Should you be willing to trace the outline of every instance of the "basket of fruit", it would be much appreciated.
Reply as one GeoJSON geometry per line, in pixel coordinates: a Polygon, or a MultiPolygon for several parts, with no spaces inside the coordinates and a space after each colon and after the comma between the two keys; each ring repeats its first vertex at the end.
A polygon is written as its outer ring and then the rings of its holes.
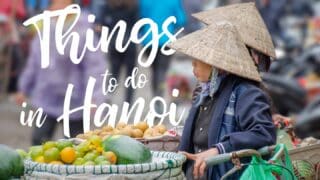
{"type": "Polygon", "coordinates": [[[180,141],[180,137],[175,129],[170,130],[169,131],[165,125],[157,125],[153,127],[149,127],[146,122],[140,122],[135,125],[126,124],[120,121],[114,128],[110,126],[105,126],[100,129],[93,130],[86,133],[78,135],[77,138],[83,139],[85,140],[94,135],[100,136],[101,138],[105,138],[111,135],[125,135],[134,138],[142,143],[154,151],[162,151],[177,152],[180,141]]]}
{"type": "Polygon", "coordinates": [[[182,165],[186,159],[184,155],[168,152],[150,151],[148,147],[136,140],[127,136],[119,135],[111,135],[104,139],[94,134],[86,140],[72,139],[74,140],[63,140],[55,142],[51,141],[45,143],[41,146],[37,146],[31,147],[27,158],[24,162],[25,172],[25,179],[167,179],[172,178],[181,179],[185,178],[182,172],[182,165]]]}

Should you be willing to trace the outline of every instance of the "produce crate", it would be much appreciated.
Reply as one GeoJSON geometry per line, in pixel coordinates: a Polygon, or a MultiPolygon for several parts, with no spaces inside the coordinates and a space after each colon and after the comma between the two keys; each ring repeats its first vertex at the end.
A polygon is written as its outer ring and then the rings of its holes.
{"type": "MultiPolygon", "coordinates": [[[[289,154],[293,162],[294,161],[305,161],[306,163],[310,163],[313,167],[315,169],[313,178],[311,179],[320,179],[320,144],[312,144],[314,145],[310,145],[303,147],[295,148],[289,151],[289,154]]],[[[295,165],[298,162],[294,162],[295,165]]],[[[309,171],[311,171],[310,169],[309,171]]]]}
{"type": "Polygon", "coordinates": [[[313,164],[315,164],[320,163],[320,144],[313,144],[315,145],[311,145],[303,147],[295,148],[289,151],[290,156],[292,160],[305,160],[313,164]]]}
{"type": "Polygon", "coordinates": [[[64,165],[42,164],[28,160],[25,161],[25,175],[24,179],[63,179],[67,180],[86,179],[100,180],[101,179],[110,179],[114,180],[121,179],[137,179],[141,180],[146,179],[178,179],[176,180],[184,179],[185,177],[182,170],[182,164],[186,161],[186,157],[180,154],[169,152],[165,152],[153,151],[152,153],[153,159],[151,163],[138,164],[122,165],[106,165],[86,166],[64,165]]]}
{"type": "Polygon", "coordinates": [[[144,139],[136,139],[138,140],[154,151],[161,151],[176,152],[178,151],[178,147],[180,142],[180,138],[182,138],[178,135],[176,136],[172,136],[167,135],[159,137],[144,139]]]}

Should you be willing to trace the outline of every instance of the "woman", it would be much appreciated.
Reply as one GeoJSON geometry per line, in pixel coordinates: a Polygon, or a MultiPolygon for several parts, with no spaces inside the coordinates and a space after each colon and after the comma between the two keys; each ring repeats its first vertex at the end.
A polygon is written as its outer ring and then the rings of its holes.
{"type": "MultiPolygon", "coordinates": [[[[201,83],[202,88],[201,92],[194,101],[188,117],[185,124],[179,149],[187,156],[188,160],[185,165],[185,172],[188,179],[218,179],[234,166],[230,163],[226,163],[212,167],[206,167],[205,158],[222,153],[227,153],[243,149],[258,149],[262,147],[274,144],[276,140],[276,132],[272,120],[270,108],[270,104],[266,95],[260,88],[261,79],[254,63],[236,28],[227,21],[223,21],[211,25],[207,28],[190,34],[170,44],[170,47],[195,59],[193,62],[193,71],[196,77],[201,83]]],[[[240,171],[231,178],[235,179],[240,177],[240,171]]]]}

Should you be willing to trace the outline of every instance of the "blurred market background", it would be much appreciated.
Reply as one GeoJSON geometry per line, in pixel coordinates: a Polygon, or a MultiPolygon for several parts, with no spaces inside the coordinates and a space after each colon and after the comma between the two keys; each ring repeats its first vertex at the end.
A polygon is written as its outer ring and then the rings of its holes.
{"type": "MultiPolygon", "coordinates": [[[[256,4],[272,36],[276,49],[277,59],[273,62],[270,72],[266,73],[263,79],[273,101],[276,111],[281,115],[294,118],[303,114],[309,114],[319,107],[320,99],[320,0],[257,0],[256,4]]],[[[21,74],[25,69],[30,52],[32,39],[36,35],[32,30],[23,26],[22,22],[30,17],[51,7],[51,0],[1,0],[0,5],[0,143],[9,145],[18,148],[30,147],[31,141],[32,128],[22,126],[19,121],[19,115],[22,109],[15,101],[14,94],[19,93],[18,82],[21,74]]],[[[120,111],[124,100],[133,103],[137,97],[144,97],[148,103],[155,95],[165,96],[167,103],[174,102],[178,104],[179,112],[190,106],[192,93],[196,83],[191,70],[191,60],[177,54],[171,57],[160,57],[151,68],[139,68],[142,72],[147,74],[151,79],[145,88],[136,90],[119,87],[115,94],[108,97],[108,103],[118,104],[120,111]],[[173,88],[179,88],[180,96],[176,99],[170,95],[173,88]]],[[[78,3],[85,11],[95,14],[97,18],[95,28],[98,33],[102,24],[111,27],[120,19],[127,20],[129,30],[137,19],[150,16],[155,17],[151,12],[163,12],[166,7],[166,3],[170,3],[174,0],[164,1],[154,1],[154,11],[138,3],[148,4],[152,0],[141,0],[136,2],[132,0],[103,0],[78,0],[73,3],[78,3]]],[[[182,7],[176,7],[181,16],[178,20],[185,29],[184,33],[192,32],[204,26],[191,17],[192,13],[234,3],[251,1],[237,0],[176,0],[182,7]]],[[[123,82],[125,77],[131,74],[132,69],[137,63],[135,62],[139,46],[133,46],[125,53],[116,53],[113,48],[101,61],[106,61],[111,72],[123,82]]],[[[61,123],[56,128],[53,139],[63,138],[61,123]]],[[[50,92],[46,92],[49,97],[50,92]]]]}

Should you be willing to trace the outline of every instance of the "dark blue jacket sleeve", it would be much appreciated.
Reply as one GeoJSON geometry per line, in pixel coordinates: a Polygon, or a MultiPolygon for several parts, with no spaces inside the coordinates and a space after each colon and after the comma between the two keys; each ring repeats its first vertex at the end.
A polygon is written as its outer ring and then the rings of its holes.
{"type": "Polygon", "coordinates": [[[235,110],[235,114],[238,126],[240,128],[238,132],[236,132],[226,135],[219,144],[222,145],[225,152],[229,152],[236,151],[242,149],[258,149],[262,147],[272,145],[276,143],[276,129],[272,121],[272,117],[270,109],[270,105],[267,97],[265,93],[260,89],[250,84],[246,90],[239,94],[236,104],[235,110]]]}

